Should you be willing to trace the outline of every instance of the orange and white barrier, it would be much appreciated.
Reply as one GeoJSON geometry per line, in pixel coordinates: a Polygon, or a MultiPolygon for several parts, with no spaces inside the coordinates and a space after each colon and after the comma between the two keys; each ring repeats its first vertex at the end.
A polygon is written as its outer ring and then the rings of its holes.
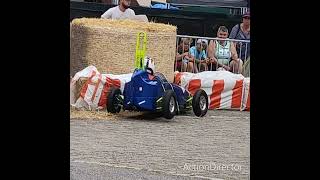
{"type": "Polygon", "coordinates": [[[124,88],[125,84],[126,83],[130,81],[131,79],[132,74],[130,73],[128,74],[118,75],[108,74],[104,74],[102,75],[106,81],[104,83],[104,87],[99,101],[98,106],[102,108],[106,108],[107,100],[107,94],[109,90],[111,87],[115,87],[120,88],[121,92],[123,93],[124,88]]]}
{"type": "MultiPolygon", "coordinates": [[[[179,72],[175,73],[175,83],[188,90],[192,95],[200,88],[207,92],[209,104],[209,109],[227,109],[250,110],[250,78],[245,78],[240,74],[236,74],[226,71],[205,71],[197,74],[186,72],[179,72]]],[[[95,67],[89,66],[75,75],[72,79],[70,85],[70,104],[78,108],[93,109],[102,109],[106,107],[107,99],[107,93],[111,87],[118,87],[123,92],[125,84],[131,80],[132,74],[115,75],[109,74],[100,74],[95,67]],[[75,97],[75,87],[78,80],[84,77],[88,78],[87,82],[83,86],[80,93],[80,97],[75,97]]]]}
{"type": "Polygon", "coordinates": [[[204,72],[193,74],[195,73],[183,72],[175,73],[175,82],[188,90],[192,95],[200,88],[207,92],[209,104],[209,109],[237,109],[241,110],[243,101],[243,91],[245,77],[240,74],[234,74],[230,72],[226,71],[204,71],[204,72]]]}
{"type": "Polygon", "coordinates": [[[81,78],[89,78],[97,74],[99,74],[98,70],[93,66],[88,66],[88,67],[77,73],[75,75],[71,80],[70,85],[70,103],[71,105],[75,103],[78,97],[74,97],[76,96],[76,85],[77,81],[81,78]]]}
{"type": "Polygon", "coordinates": [[[116,87],[120,88],[123,93],[125,83],[130,81],[132,74],[115,75],[109,74],[101,74],[97,71],[95,67],[89,66],[75,75],[71,82],[70,89],[71,90],[70,97],[70,101],[71,105],[77,108],[83,108],[91,110],[94,109],[103,109],[106,107],[107,99],[107,93],[111,87],[116,87]],[[89,78],[82,88],[80,94],[76,102],[74,102],[75,96],[75,90],[74,92],[76,81],[82,77],[89,77],[89,78]]]}

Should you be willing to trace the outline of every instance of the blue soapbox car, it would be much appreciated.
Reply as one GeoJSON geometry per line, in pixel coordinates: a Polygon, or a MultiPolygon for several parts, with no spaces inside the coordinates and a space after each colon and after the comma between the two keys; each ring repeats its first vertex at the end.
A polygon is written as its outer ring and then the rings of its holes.
{"type": "Polygon", "coordinates": [[[131,81],[126,83],[124,88],[123,95],[119,88],[112,87],[107,95],[107,111],[111,113],[118,113],[121,109],[125,110],[134,111],[145,111],[158,112],[167,119],[171,119],[177,114],[181,112],[189,110],[192,108],[195,115],[199,117],[203,116],[207,113],[208,107],[208,97],[205,91],[201,89],[197,90],[193,96],[184,88],[172,83],[169,83],[162,73],[151,73],[144,69],[135,69],[131,77],[131,81]]]}

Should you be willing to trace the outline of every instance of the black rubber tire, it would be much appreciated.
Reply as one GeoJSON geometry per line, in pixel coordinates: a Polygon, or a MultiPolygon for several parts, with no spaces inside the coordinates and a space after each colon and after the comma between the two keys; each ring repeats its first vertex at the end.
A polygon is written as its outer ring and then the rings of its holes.
{"type": "Polygon", "coordinates": [[[120,102],[117,100],[117,96],[121,95],[121,90],[118,88],[111,87],[107,96],[107,111],[111,113],[119,113],[121,109],[121,106],[119,106],[120,102]]]}
{"type": "Polygon", "coordinates": [[[163,117],[165,117],[167,119],[171,119],[175,116],[177,111],[177,107],[176,98],[174,93],[173,90],[169,90],[165,91],[165,92],[163,96],[163,104],[162,102],[163,117]],[[174,109],[172,110],[170,110],[170,101],[173,97],[174,105],[174,109]]]}
{"type": "Polygon", "coordinates": [[[193,97],[192,101],[192,105],[194,113],[196,116],[201,117],[205,115],[206,115],[206,114],[208,110],[208,97],[205,91],[201,89],[200,89],[198,90],[197,90],[193,97]],[[205,99],[205,104],[206,102],[205,106],[200,107],[200,99],[204,99],[203,98],[205,99]]]}

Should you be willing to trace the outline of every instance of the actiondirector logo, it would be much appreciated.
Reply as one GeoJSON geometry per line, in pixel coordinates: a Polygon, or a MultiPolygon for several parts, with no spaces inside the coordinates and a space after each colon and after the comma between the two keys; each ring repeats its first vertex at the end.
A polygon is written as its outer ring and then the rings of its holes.
{"type": "Polygon", "coordinates": [[[183,170],[192,171],[241,171],[241,166],[236,164],[218,164],[214,163],[204,164],[191,164],[185,163],[187,164],[184,164],[183,170]]]}

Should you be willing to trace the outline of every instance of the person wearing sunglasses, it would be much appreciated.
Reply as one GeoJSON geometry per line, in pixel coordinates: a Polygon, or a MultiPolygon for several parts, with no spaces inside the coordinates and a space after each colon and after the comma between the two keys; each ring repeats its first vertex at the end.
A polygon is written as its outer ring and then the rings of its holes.
{"type": "Polygon", "coordinates": [[[228,29],[224,26],[220,26],[217,33],[217,38],[218,36],[219,40],[210,40],[210,42],[208,48],[208,54],[209,60],[208,65],[209,69],[214,70],[226,70],[234,73],[238,73],[242,72],[242,65],[243,63],[241,59],[239,59],[236,50],[234,43],[228,40],[227,41],[228,33],[228,29]]]}
{"type": "MultiPolygon", "coordinates": [[[[246,40],[250,40],[250,11],[248,11],[242,15],[242,23],[235,25],[231,30],[229,38],[232,39],[246,40]]],[[[239,55],[241,59],[245,61],[250,55],[250,43],[243,43],[239,42],[237,43],[236,44],[237,52],[239,55]]]]}

